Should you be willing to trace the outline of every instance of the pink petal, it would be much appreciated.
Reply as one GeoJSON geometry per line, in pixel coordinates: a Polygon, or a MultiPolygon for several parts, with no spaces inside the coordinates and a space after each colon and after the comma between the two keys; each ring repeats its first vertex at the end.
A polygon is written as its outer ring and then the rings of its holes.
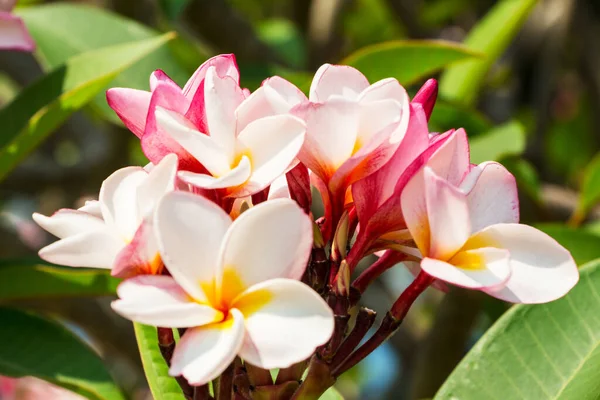
{"type": "Polygon", "coordinates": [[[153,92],[160,83],[162,83],[179,88],[179,86],[163,71],[159,69],[154,71],[153,71],[150,76],[150,83],[149,81],[151,93],[152,92],[153,92]]]}
{"type": "Polygon", "coordinates": [[[207,70],[211,67],[215,68],[218,76],[223,77],[231,77],[237,84],[239,81],[239,71],[234,54],[225,54],[223,55],[218,55],[211,58],[204,62],[193,74],[185,85],[182,91],[183,95],[190,99],[194,98],[200,89],[201,84],[205,78],[207,70]]]}
{"type": "Polygon", "coordinates": [[[6,11],[0,11],[0,49],[8,50],[31,51],[35,50],[36,45],[33,39],[28,32],[22,19],[6,11]]]}
{"type": "Polygon", "coordinates": [[[112,270],[112,275],[121,278],[129,278],[138,275],[156,275],[161,273],[163,268],[163,264],[158,250],[158,246],[152,222],[151,220],[146,220],[139,227],[130,243],[125,246],[119,253],[116,258],[112,270]]]}
{"type": "Polygon", "coordinates": [[[430,275],[443,281],[459,286],[472,289],[481,289],[493,287],[497,287],[503,284],[509,279],[511,272],[511,268],[509,258],[509,252],[503,249],[487,248],[480,248],[471,250],[459,252],[454,258],[447,262],[431,258],[424,258],[421,262],[421,268],[430,275]]]}
{"type": "Polygon", "coordinates": [[[287,185],[289,189],[290,198],[296,201],[301,208],[307,213],[309,213],[312,205],[312,197],[309,172],[305,165],[299,162],[295,167],[288,172],[286,174],[287,185]]]}
{"type": "Polygon", "coordinates": [[[177,345],[173,355],[171,367],[169,373],[173,376],[183,375],[191,385],[196,386],[206,384],[221,375],[224,370],[232,363],[242,346],[245,332],[243,315],[237,309],[231,309],[229,320],[219,323],[188,329],[177,345]]]}
{"type": "MultiPolygon", "coordinates": [[[[363,179],[356,182],[352,187],[352,192],[361,225],[365,228],[372,217],[384,202],[390,198],[401,175],[417,156],[428,147],[428,133],[427,124],[422,107],[410,105],[411,112],[409,125],[406,134],[390,160],[381,168],[363,179]]],[[[389,221],[390,213],[383,217],[389,221]]],[[[402,215],[398,213],[402,223],[402,215]]]]}
{"type": "Polygon", "coordinates": [[[146,91],[126,88],[111,88],[106,92],[106,96],[108,104],[117,114],[126,127],[140,139],[144,132],[146,124],[146,119],[150,103],[151,93],[146,91]]]}
{"type": "Polygon", "coordinates": [[[289,279],[272,279],[253,286],[241,295],[232,306],[244,313],[246,333],[244,343],[239,353],[244,361],[265,369],[284,368],[310,357],[317,347],[327,342],[333,333],[334,323],[333,312],[324,300],[313,290],[301,282],[289,279]]]}
{"type": "Polygon", "coordinates": [[[117,288],[119,299],[110,304],[117,313],[130,320],[149,325],[174,328],[183,328],[201,326],[221,321],[224,317],[222,312],[214,309],[212,307],[194,302],[172,277],[156,275],[146,275],[125,280],[117,288]]]}
{"type": "Polygon", "coordinates": [[[332,175],[352,154],[355,145],[358,128],[359,107],[357,103],[341,99],[334,99],[322,104],[304,103],[294,108],[293,113],[305,121],[307,131],[304,145],[297,158],[325,182],[329,182],[332,175]]]}
{"type": "Polygon", "coordinates": [[[471,232],[476,232],[488,226],[500,223],[519,223],[519,203],[515,177],[500,164],[493,162],[486,162],[472,168],[461,185],[461,190],[467,193],[467,199],[471,221],[471,232]]]}
{"type": "Polygon", "coordinates": [[[425,112],[427,120],[429,120],[436,102],[438,93],[438,85],[437,80],[433,79],[428,79],[425,83],[419,90],[412,100],[413,103],[421,104],[425,112]]]}
{"type": "MultiPolygon", "coordinates": [[[[430,241],[428,249],[417,242],[423,255],[433,258],[446,261],[461,248],[470,236],[471,228],[468,205],[466,195],[458,189],[436,175],[429,167],[425,167],[424,173],[425,195],[426,208],[430,231],[430,241]]],[[[407,225],[414,238],[419,237],[413,228],[411,217],[407,219],[407,225]]]]}
{"type": "Polygon", "coordinates": [[[579,276],[576,264],[569,252],[552,238],[544,233],[530,226],[517,224],[497,224],[488,227],[473,236],[468,245],[472,242],[476,245],[484,244],[508,250],[510,254],[510,261],[512,273],[510,278],[503,288],[485,290],[488,294],[503,300],[516,303],[543,303],[555,300],[565,295],[578,282],[579,276]]]}
{"type": "Polygon", "coordinates": [[[227,174],[230,170],[230,161],[221,146],[210,137],[203,133],[198,131],[185,117],[178,113],[157,107],[155,114],[159,128],[166,132],[179,144],[206,168],[212,175],[219,176],[227,174]]]}
{"type": "Polygon", "coordinates": [[[369,86],[368,80],[361,72],[354,68],[349,66],[325,64],[317,70],[310,88],[309,100],[313,102],[323,102],[329,99],[333,95],[341,96],[351,100],[358,98],[359,94],[369,86]]]}
{"type": "Polygon", "coordinates": [[[200,163],[186,151],[165,131],[157,126],[155,114],[156,108],[159,106],[178,113],[184,116],[189,107],[189,101],[182,95],[179,87],[173,83],[169,83],[165,81],[160,81],[153,92],[150,103],[146,124],[146,129],[142,138],[141,142],[144,153],[152,163],[158,164],[164,156],[171,153],[175,153],[178,157],[180,169],[199,172],[204,170],[200,163]]]}

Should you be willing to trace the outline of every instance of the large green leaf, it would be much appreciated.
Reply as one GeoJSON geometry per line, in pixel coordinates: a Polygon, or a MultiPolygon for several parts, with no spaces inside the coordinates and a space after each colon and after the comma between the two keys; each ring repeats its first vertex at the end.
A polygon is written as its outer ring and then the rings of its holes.
{"type": "Polygon", "coordinates": [[[595,400],[600,397],[600,260],[596,260],[582,267],[580,281],[568,295],[554,302],[540,305],[516,305],[496,322],[467,355],[447,380],[436,395],[434,400],[457,399],[476,399],[595,400]]]}
{"type": "Polygon", "coordinates": [[[141,58],[154,51],[171,38],[173,34],[167,34],[162,36],[126,44],[122,44],[88,52],[71,58],[64,64],[25,89],[9,104],[0,111],[0,180],[69,116],[89,102],[96,95],[101,92],[114,77],[141,58]]]}
{"type": "Polygon", "coordinates": [[[433,110],[429,123],[430,131],[439,132],[443,132],[460,127],[464,128],[470,137],[474,137],[493,128],[492,122],[488,120],[486,116],[474,110],[471,110],[463,106],[457,105],[442,101],[437,101],[433,110]]]}
{"type": "MultiPolygon", "coordinates": [[[[76,55],[89,51],[109,46],[153,38],[159,36],[157,32],[137,22],[99,8],[85,5],[62,2],[18,10],[18,14],[23,18],[37,45],[36,55],[47,70],[54,69],[76,55]]],[[[184,84],[188,74],[175,60],[169,48],[165,46],[135,59],[135,65],[103,85],[102,89],[112,86],[127,87],[148,90],[150,72],[156,69],[162,69],[179,84],[184,84]]],[[[97,95],[94,104],[107,117],[116,122],[120,120],[108,106],[103,93],[97,95]]],[[[90,68],[96,68],[92,62],[90,68]]]]}
{"type": "Polygon", "coordinates": [[[554,223],[535,224],[535,227],[539,229],[551,236],[570,251],[577,264],[583,264],[596,259],[600,258],[600,236],[592,232],[582,229],[569,227],[562,224],[554,223]]]}
{"type": "Polygon", "coordinates": [[[522,154],[525,147],[525,133],[523,125],[516,121],[513,121],[494,128],[488,132],[478,136],[470,140],[471,162],[477,164],[486,161],[499,160],[504,157],[522,154]]]}
{"type": "Polygon", "coordinates": [[[119,280],[111,276],[109,270],[70,268],[50,265],[27,261],[16,261],[12,262],[7,260],[0,263],[0,301],[47,297],[73,297],[114,295],[118,284],[119,280]]]}
{"type": "Polygon", "coordinates": [[[429,40],[425,41],[394,41],[368,46],[355,52],[340,63],[350,65],[360,70],[371,82],[390,77],[395,77],[402,85],[409,85],[429,76],[443,68],[455,62],[471,59],[477,59],[480,55],[476,52],[470,50],[466,47],[449,42],[429,40]]]}
{"type": "Polygon", "coordinates": [[[494,63],[502,54],[515,36],[537,2],[536,0],[499,0],[492,9],[471,31],[464,42],[467,47],[484,54],[485,58],[478,60],[471,60],[449,68],[442,76],[440,83],[440,91],[441,97],[467,105],[471,105],[475,102],[486,75],[494,63]]]}
{"type": "Polygon", "coordinates": [[[157,331],[155,327],[134,323],[134,328],[137,341],[145,374],[153,396],[154,400],[185,400],[184,396],[176,380],[168,374],[168,368],[161,354],[158,346],[157,331]]]}
{"type": "Polygon", "coordinates": [[[72,333],[56,322],[25,312],[8,308],[0,308],[0,319],[1,323],[0,336],[0,374],[13,377],[34,376],[64,387],[91,399],[102,400],[118,400],[124,398],[121,392],[114,382],[96,353],[72,333]]]}
{"type": "Polygon", "coordinates": [[[600,200],[600,153],[589,163],[585,170],[581,189],[580,196],[575,218],[582,220],[585,216],[600,200]]]}

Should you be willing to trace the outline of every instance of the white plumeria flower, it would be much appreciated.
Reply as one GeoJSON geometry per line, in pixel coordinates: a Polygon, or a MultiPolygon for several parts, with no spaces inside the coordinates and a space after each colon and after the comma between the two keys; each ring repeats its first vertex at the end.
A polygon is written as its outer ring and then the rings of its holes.
{"type": "Polygon", "coordinates": [[[63,209],[49,217],[36,213],[32,217],[42,228],[61,239],[39,250],[39,256],[44,260],[57,264],[75,267],[87,267],[111,269],[114,276],[125,277],[140,274],[152,274],[159,273],[163,267],[152,226],[152,212],[157,201],[166,193],[174,190],[177,166],[177,156],[169,155],[148,171],[141,167],[128,167],[117,170],[103,182],[98,201],[87,202],[85,206],[77,210],[63,209]]]}
{"type": "Polygon", "coordinates": [[[245,93],[233,78],[219,76],[214,67],[209,67],[204,82],[205,132],[200,132],[198,127],[182,114],[160,107],[156,108],[155,115],[159,127],[170,135],[205,167],[210,174],[205,174],[188,171],[179,171],[179,177],[188,184],[205,189],[224,189],[226,195],[233,197],[241,197],[257,193],[265,188],[292,164],[304,141],[305,125],[302,120],[289,114],[276,114],[270,107],[262,106],[259,98],[251,96],[247,98],[245,93]]]}
{"type": "Polygon", "coordinates": [[[193,385],[202,385],[219,376],[238,355],[248,363],[267,369],[286,367],[307,358],[332,335],[334,324],[332,311],[321,297],[308,286],[298,281],[304,272],[312,244],[311,219],[290,199],[269,200],[248,210],[234,221],[219,207],[203,197],[183,192],[168,193],[159,203],[155,215],[155,224],[161,256],[172,276],[140,276],[124,281],[118,288],[119,299],[113,303],[113,310],[131,320],[160,327],[188,328],[176,347],[170,370],[172,376],[182,375],[193,385]]]}

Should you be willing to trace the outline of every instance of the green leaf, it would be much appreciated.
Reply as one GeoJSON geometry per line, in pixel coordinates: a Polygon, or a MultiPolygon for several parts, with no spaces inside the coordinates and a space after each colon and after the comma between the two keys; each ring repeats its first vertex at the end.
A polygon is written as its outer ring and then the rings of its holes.
{"type": "Polygon", "coordinates": [[[600,153],[586,166],[585,170],[579,199],[578,210],[577,212],[584,216],[600,201],[600,153]]]}
{"type": "Polygon", "coordinates": [[[2,324],[0,331],[0,375],[5,375],[13,377],[32,376],[45,380],[73,391],[90,399],[101,400],[118,400],[124,398],[121,392],[114,382],[97,354],[70,331],[52,320],[18,310],[7,308],[0,308],[0,320],[2,324]]]}
{"type": "Polygon", "coordinates": [[[0,111],[0,124],[2,128],[0,139],[0,180],[69,116],[89,102],[96,95],[101,92],[114,77],[138,60],[151,53],[173,37],[171,33],[162,36],[141,41],[113,46],[92,51],[73,57],[64,64],[25,89],[9,104],[0,111]]]}
{"type": "Polygon", "coordinates": [[[344,398],[343,397],[335,387],[331,387],[318,399],[321,400],[344,400],[344,398]]]}
{"type": "Polygon", "coordinates": [[[470,49],[483,53],[485,57],[480,60],[471,60],[449,68],[442,76],[440,82],[440,94],[442,98],[458,102],[467,105],[472,105],[476,100],[480,89],[488,72],[496,60],[501,56],[521,27],[537,2],[536,0],[499,0],[492,9],[469,33],[464,43],[470,49]]]}
{"type": "Polygon", "coordinates": [[[15,261],[3,260],[0,264],[0,301],[48,297],[72,297],[95,296],[106,296],[115,294],[119,280],[111,276],[109,270],[71,268],[42,264],[35,261],[15,261]]]}
{"type": "Polygon", "coordinates": [[[422,41],[391,41],[365,47],[352,54],[340,63],[350,65],[358,69],[372,82],[391,77],[396,78],[401,84],[406,85],[412,84],[432,74],[449,65],[456,62],[479,57],[478,53],[470,50],[465,47],[450,42],[427,40],[422,41]]]}
{"type": "Polygon", "coordinates": [[[168,374],[168,367],[161,354],[158,346],[157,331],[155,327],[134,323],[134,329],[141,357],[143,368],[154,399],[157,400],[184,400],[185,398],[176,380],[168,374]]]}
{"type": "Polygon", "coordinates": [[[477,164],[486,161],[490,161],[499,160],[504,157],[521,154],[525,148],[525,131],[523,125],[516,121],[512,121],[496,127],[486,133],[476,137],[470,140],[470,146],[471,162],[477,164]]]}
{"type": "Polygon", "coordinates": [[[443,132],[460,127],[464,128],[468,134],[470,139],[493,128],[491,121],[484,115],[474,110],[470,110],[463,106],[453,104],[438,100],[435,105],[429,123],[430,131],[439,132],[443,132]]]}
{"type": "Polygon", "coordinates": [[[570,251],[577,264],[583,264],[596,259],[600,258],[600,235],[581,229],[569,227],[562,224],[554,223],[545,223],[534,225],[539,229],[551,236],[563,246],[570,251]]]}
{"type": "Polygon", "coordinates": [[[434,400],[467,399],[485,399],[598,400],[600,376],[600,259],[584,265],[580,271],[580,281],[568,295],[554,302],[538,305],[518,305],[513,307],[491,327],[460,363],[435,396],[434,400]]]}
{"type": "MultiPolygon", "coordinates": [[[[93,50],[114,45],[155,38],[159,33],[137,22],[93,6],[61,2],[18,10],[17,14],[23,18],[37,45],[36,55],[46,70],[51,70],[61,65],[73,56],[93,50]]],[[[135,59],[135,64],[122,73],[105,83],[100,92],[109,87],[125,87],[148,90],[150,73],[156,69],[162,69],[173,79],[180,84],[184,84],[189,74],[177,63],[168,47],[164,46],[135,59]]],[[[96,96],[93,104],[107,118],[114,122],[120,123],[118,118],[108,106],[103,92],[96,96]]],[[[93,70],[97,67],[92,63],[87,67],[93,70]]]]}

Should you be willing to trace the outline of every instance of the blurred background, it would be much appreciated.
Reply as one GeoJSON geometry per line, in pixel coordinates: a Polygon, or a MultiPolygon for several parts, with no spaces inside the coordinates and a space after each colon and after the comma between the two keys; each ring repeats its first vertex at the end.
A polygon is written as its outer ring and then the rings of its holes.
{"type": "MultiPolygon", "coordinates": [[[[138,0],[20,1],[16,13],[23,17],[39,48],[35,54],[0,51],[0,107],[9,103],[25,87],[74,55],[106,46],[150,37],[160,32],[177,31],[177,38],[124,72],[111,85],[147,89],[150,71],[160,68],[181,85],[206,58],[219,53],[235,53],[242,73],[242,85],[254,90],[266,76],[279,74],[306,90],[315,71],[323,62],[357,65],[372,81],[389,76],[397,77],[412,95],[428,77],[441,78],[440,96],[430,123],[431,132],[465,127],[472,140],[472,161],[499,160],[515,174],[520,189],[522,221],[540,227],[572,251],[579,264],[600,256],[600,224],[595,223],[600,186],[600,136],[596,128],[600,120],[600,3],[590,0],[138,0]],[[464,44],[459,46],[429,42],[439,39],[464,44]]],[[[122,166],[146,164],[138,139],[121,125],[100,94],[91,104],[75,113],[0,183],[0,255],[2,259],[31,259],[39,248],[53,240],[30,220],[33,211],[50,214],[56,209],[80,206],[86,199],[95,198],[103,178],[122,166]]],[[[397,334],[364,362],[341,378],[336,386],[346,399],[429,399],[477,339],[509,306],[473,291],[452,290],[446,294],[431,288],[418,302],[397,334]]],[[[131,325],[114,314],[109,307],[110,299],[17,299],[11,305],[38,310],[63,321],[104,356],[114,377],[134,399],[149,398],[131,325]]],[[[367,291],[362,302],[382,316],[413,276],[403,268],[394,268],[367,291]]],[[[53,392],[32,377],[19,380],[0,378],[0,399],[49,399],[53,392]]],[[[55,398],[76,398],[71,393],[56,391],[55,398]]]]}

